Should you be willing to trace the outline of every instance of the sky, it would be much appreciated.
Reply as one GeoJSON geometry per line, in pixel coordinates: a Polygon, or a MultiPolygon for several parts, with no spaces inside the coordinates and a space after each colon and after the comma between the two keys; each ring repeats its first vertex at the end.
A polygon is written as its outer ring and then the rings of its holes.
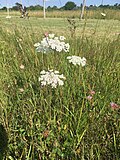
{"type": "MultiPolygon", "coordinates": [[[[23,6],[37,5],[38,4],[42,6],[43,4],[43,0],[0,0],[0,8],[8,5],[6,4],[9,4],[9,7],[14,6],[16,2],[20,2],[18,3],[22,2],[23,6]]],[[[51,6],[51,7],[55,5],[59,7],[60,7],[64,6],[66,2],[71,1],[75,3],[75,4],[79,6],[83,1],[84,0],[46,0],[46,8],[47,6],[51,6]]],[[[112,5],[116,3],[119,3],[120,5],[120,0],[90,0],[86,0],[86,5],[100,5],[102,2],[103,1],[104,6],[106,4],[112,5]]]]}

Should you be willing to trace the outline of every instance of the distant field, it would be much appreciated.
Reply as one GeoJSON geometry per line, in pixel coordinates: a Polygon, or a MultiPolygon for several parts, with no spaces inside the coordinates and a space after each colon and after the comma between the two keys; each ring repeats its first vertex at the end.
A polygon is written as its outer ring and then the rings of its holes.
{"type": "MultiPolygon", "coordinates": [[[[0,27],[1,27],[8,30],[6,31],[12,32],[15,28],[19,29],[23,28],[24,30],[27,26],[27,31],[34,32],[34,33],[37,37],[38,35],[47,31],[48,32],[62,33],[66,35],[66,34],[69,35],[71,34],[71,30],[73,27],[68,23],[67,18],[46,18],[46,19],[35,17],[31,17],[28,19],[23,19],[18,16],[14,16],[14,14],[11,19],[6,19],[4,14],[4,16],[1,16],[0,21],[0,27]]],[[[100,38],[98,37],[104,36],[113,38],[115,36],[119,34],[120,30],[120,21],[118,20],[106,20],[98,19],[100,20],[93,19],[89,19],[80,21],[80,20],[76,18],[74,21],[76,28],[75,33],[77,36],[81,36],[82,33],[83,35],[83,29],[85,35],[90,36],[94,34],[95,34],[95,37],[100,38]]]]}
{"type": "MultiPolygon", "coordinates": [[[[120,12],[119,10],[105,9],[104,10],[100,9],[101,10],[86,10],[85,13],[85,18],[87,19],[91,18],[89,19],[100,19],[102,18],[101,14],[103,11],[106,15],[106,19],[115,19],[120,20],[120,12]]],[[[80,16],[81,11],[79,10],[75,10],[77,11],[46,11],[46,16],[49,18],[71,18],[76,17],[74,18],[79,18],[80,16]]],[[[43,11],[30,11],[28,10],[30,16],[33,17],[37,17],[42,18],[43,16],[43,11]]],[[[20,13],[15,11],[11,11],[10,14],[14,16],[16,15],[19,16],[20,14],[20,13]]],[[[0,14],[1,15],[6,15],[6,12],[1,11],[0,14]]]]}

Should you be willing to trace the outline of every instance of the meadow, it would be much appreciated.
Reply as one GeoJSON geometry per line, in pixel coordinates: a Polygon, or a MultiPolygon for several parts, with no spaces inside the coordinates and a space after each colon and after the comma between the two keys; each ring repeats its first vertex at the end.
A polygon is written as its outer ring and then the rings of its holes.
{"type": "Polygon", "coordinates": [[[27,19],[22,19],[18,16],[14,16],[10,19],[6,19],[4,15],[0,15],[0,122],[4,127],[7,133],[6,138],[7,141],[2,141],[3,137],[0,137],[0,158],[4,157],[5,160],[119,160],[120,156],[120,71],[120,23],[119,18],[114,19],[86,19],[81,21],[77,18],[50,18],[44,19],[34,16],[27,19]],[[56,37],[65,36],[65,43],[70,45],[69,52],[62,50],[59,52],[53,49],[52,49],[45,53],[41,49],[38,53],[34,45],[39,41],[40,44],[42,39],[47,37],[54,33],[56,37]],[[62,78],[62,82],[58,83],[56,87],[52,86],[51,83],[42,82],[41,74],[43,76],[47,70],[49,74],[54,71],[58,71],[62,78]],[[69,61],[70,56],[78,56],[86,59],[85,64],[75,62],[73,63],[69,61]]]}
{"type": "MultiPolygon", "coordinates": [[[[85,10],[84,16],[88,19],[100,19],[102,18],[101,14],[103,11],[106,15],[106,19],[109,19],[120,20],[120,12],[119,10],[111,9],[97,9],[95,10],[85,10]]],[[[74,18],[72,17],[77,18],[81,17],[80,16],[81,11],[79,10],[67,11],[63,10],[63,11],[58,10],[54,11],[56,10],[50,11],[46,10],[46,16],[49,18],[74,18]]],[[[41,10],[33,11],[27,10],[29,14],[30,17],[34,17],[43,18],[43,11],[41,10]]],[[[12,11],[10,10],[11,17],[12,16],[18,16],[20,15],[19,11],[12,11]]],[[[6,11],[0,11],[0,15],[3,16],[7,15],[6,14],[6,11]]]]}

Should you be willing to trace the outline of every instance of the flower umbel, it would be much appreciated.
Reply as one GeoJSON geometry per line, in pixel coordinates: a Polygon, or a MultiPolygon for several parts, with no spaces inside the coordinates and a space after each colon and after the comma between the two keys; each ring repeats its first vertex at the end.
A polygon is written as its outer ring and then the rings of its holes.
{"type": "Polygon", "coordinates": [[[53,88],[57,88],[55,87],[60,86],[64,85],[64,84],[63,80],[67,79],[62,75],[64,74],[59,75],[59,71],[48,70],[48,71],[43,70],[43,71],[40,72],[40,74],[39,81],[40,81],[42,86],[49,85],[53,88]]]}
{"type": "Polygon", "coordinates": [[[78,56],[69,56],[66,58],[70,61],[68,62],[71,63],[74,65],[81,65],[82,67],[86,65],[86,58],[82,57],[84,58],[82,58],[78,56]]]}
{"type": "Polygon", "coordinates": [[[43,41],[34,44],[34,48],[35,46],[38,53],[39,52],[47,53],[52,50],[54,50],[58,52],[62,52],[62,51],[66,52],[70,52],[69,51],[70,46],[69,43],[65,43],[64,40],[67,38],[63,37],[65,36],[55,37],[55,34],[47,34],[47,37],[45,33],[45,37],[41,40],[43,41]]]}

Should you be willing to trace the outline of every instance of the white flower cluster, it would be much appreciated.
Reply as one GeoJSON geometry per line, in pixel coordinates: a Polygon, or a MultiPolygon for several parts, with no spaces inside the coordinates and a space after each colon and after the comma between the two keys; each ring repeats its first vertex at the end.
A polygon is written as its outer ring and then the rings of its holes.
{"type": "Polygon", "coordinates": [[[66,43],[63,41],[67,38],[63,37],[65,36],[55,37],[55,34],[49,34],[45,37],[44,37],[40,43],[39,42],[34,44],[34,45],[36,48],[37,52],[39,52],[48,53],[51,49],[56,51],[59,52],[63,51],[65,52],[69,52],[70,45],[68,44],[70,43],[66,43]]]}
{"type": "Polygon", "coordinates": [[[75,65],[81,65],[83,68],[86,64],[86,58],[82,57],[84,58],[82,58],[78,56],[69,56],[66,58],[70,61],[68,62],[71,63],[75,65]]]}
{"type": "Polygon", "coordinates": [[[60,86],[64,85],[63,79],[64,81],[66,78],[62,75],[64,74],[59,75],[59,71],[48,70],[48,71],[43,70],[43,71],[40,72],[40,74],[39,81],[40,81],[42,86],[49,85],[53,87],[51,88],[56,88],[58,84],[60,86]],[[63,80],[61,80],[62,78],[63,80]]]}

